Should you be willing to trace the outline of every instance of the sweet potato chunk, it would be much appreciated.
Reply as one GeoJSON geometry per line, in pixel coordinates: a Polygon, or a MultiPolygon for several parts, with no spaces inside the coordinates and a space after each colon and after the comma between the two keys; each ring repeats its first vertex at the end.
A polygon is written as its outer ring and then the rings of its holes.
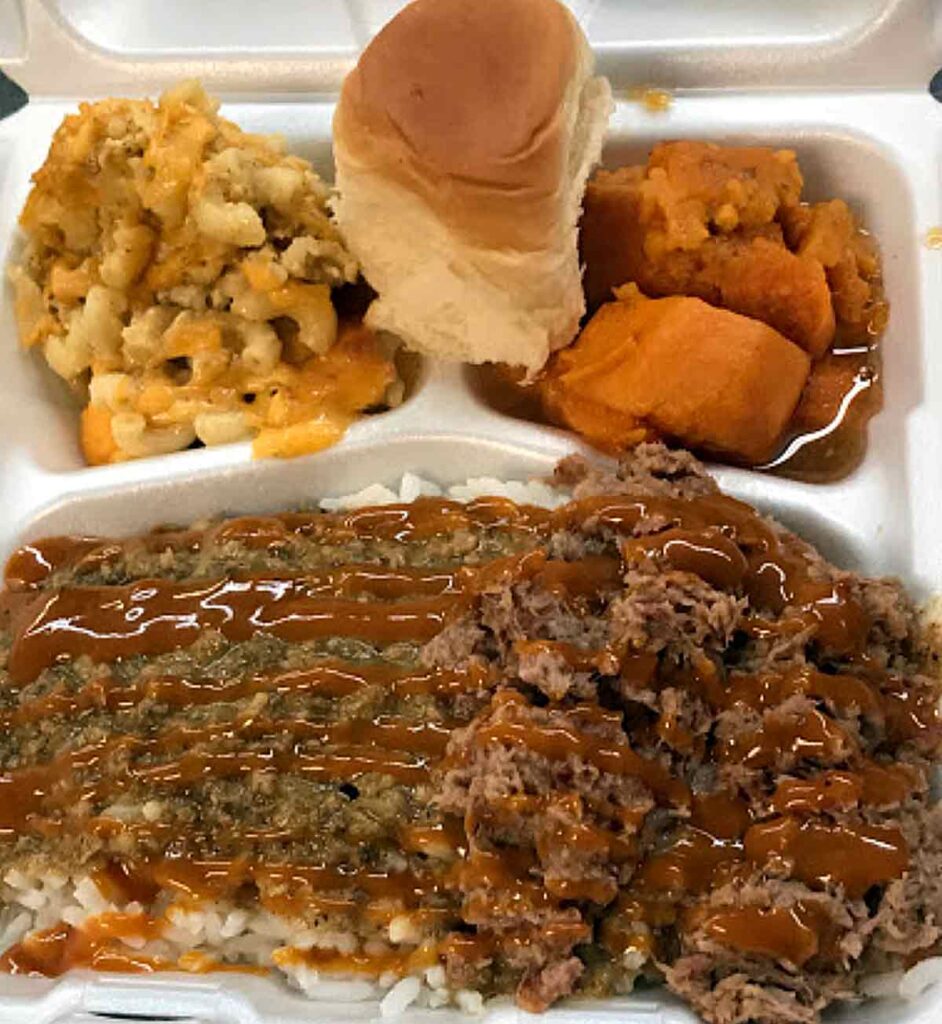
{"type": "Polygon", "coordinates": [[[767,238],[758,237],[750,240],[712,239],[702,247],[700,257],[702,262],[689,277],[689,287],[682,291],[711,300],[711,292],[717,295],[716,304],[765,322],[818,358],[831,346],[835,332],[835,318],[825,273],[818,261],[798,256],[767,238]]]}
{"type": "Polygon", "coordinates": [[[828,283],[823,267],[816,259],[797,256],[772,237],[709,237],[694,250],[675,250],[650,259],[644,253],[643,233],[631,216],[637,205],[623,188],[591,183],[587,192],[582,232],[582,254],[586,267],[586,288],[590,307],[609,298],[613,287],[632,280],[653,296],[690,295],[767,323],[817,357],[834,341],[835,321],[828,283]]]}
{"type": "Polygon", "coordinates": [[[839,199],[807,206],[799,206],[783,212],[782,221],[786,243],[801,256],[818,260],[825,269],[837,318],[852,331],[862,335],[867,333],[877,308],[883,304],[880,295],[880,260],[872,237],[861,231],[848,205],[839,199]]]}
{"type": "Polygon", "coordinates": [[[794,151],[757,147],[724,146],[703,141],[678,141],[659,144],[652,150],[640,190],[645,208],[645,221],[648,226],[647,255],[652,258],[664,251],[694,248],[712,234],[754,230],[772,223],[781,209],[797,205],[803,184],[794,151]]]}
{"type": "Polygon", "coordinates": [[[641,215],[641,186],[644,180],[645,167],[629,166],[611,172],[599,170],[587,185],[580,231],[580,256],[585,267],[583,282],[588,306],[591,310],[613,299],[613,289],[625,283],[637,281],[639,271],[643,271],[648,261],[644,248],[647,231],[641,215]]]}
{"type": "Polygon", "coordinates": [[[794,153],[759,147],[723,147],[705,143],[678,142],[656,146],[646,165],[599,172],[588,185],[581,234],[582,257],[586,267],[585,285],[590,308],[610,299],[612,288],[631,280],[652,296],[689,295],[763,321],[818,358],[831,346],[835,333],[835,309],[843,320],[859,319],[870,296],[866,275],[880,271],[871,245],[869,267],[864,238],[845,203],[838,201],[810,207],[799,204],[802,182],[794,153]]]}
{"type": "Polygon", "coordinates": [[[619,290],[623,300],[602,305],[572,347],[556,355],[543,386],[548,414],[608,448],[620,434],[630,438],[646,430],[678,439],[684,444],[756,464],[770,458],[798,401],[811,366],[808,355],[766,324],[685,296],[650,300],[639,296],[636,288],[619,290]]]}

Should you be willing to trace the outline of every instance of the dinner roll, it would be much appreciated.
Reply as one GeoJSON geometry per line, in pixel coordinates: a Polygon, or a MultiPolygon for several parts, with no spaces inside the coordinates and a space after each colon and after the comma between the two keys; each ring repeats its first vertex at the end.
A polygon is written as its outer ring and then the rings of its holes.
{"type": "Polygon", "coordinates": [[[557,0],[414,0],[376,36],[344,83],[333,125],[338,193],[334,212],[347,241],[377,295],[366,316],[370,327],[392,331],[418,351],[470,362],[500,361],[537,371],[552,351],[572,341],[584,308],[576,231],[588,172],[598,160],[611,105],[609,82],[593,75],[593,56],[577,21],[557,0]]]}

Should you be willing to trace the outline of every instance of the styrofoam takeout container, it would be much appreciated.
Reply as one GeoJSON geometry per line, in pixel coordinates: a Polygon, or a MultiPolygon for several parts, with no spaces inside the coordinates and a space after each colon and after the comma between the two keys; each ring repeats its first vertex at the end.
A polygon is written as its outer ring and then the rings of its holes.
{"type": "MultiPolygon", "coordinates": [[[[942,109],[926,91],[930,76],[942,63],[942,4],[937,0],[676,0],[659,5],[638,0],[570,0],[617,91],[649,83],[677,90],[669,112],[654,115],[623,97],[612,120],[604,161],[612,166],[639,157],[660,138],[696,137],[787,146],[798,150],[809,199],[839,196],[849,201],[880,240],[892,313],[884,344],[885,410],[872,422],[867,457],[853,476],[832,485],[810,485],[728,468],[717,470],[723,487],[781,518],[846,567],[901,576],[920,599],[942,584],[942,254],[922,244],[927,230],[941,223],[942,109]]],[[[413,395],[396,411],[358,422],[336,448],[291,462],[251,462],[248,444],[186,452],[117,466],[86,468],[77,445],[77,411],[46,365],[18,350],[9,289],[0,289],[0,557],[26,538],[59,532],[126,533],[212,514],[282,509],[377,483],[393,484],[408,469],[448,484],[473,476],[525,477],[548,472],[558,457],[581,447],[570,434],[505,418],[487,406],[464,368],[425,362],[413,395]]],[[[182,77],[196,75],[225,100],[224,113],[248,130],[283,133],[292,151],[311,158],[322,175],[331,176],[330,121],[338,83],[370,35],[402,4],[396,0],[161,0],[0,0],[0,64],[31,93],[30,105],[0,125],[0,263],[15,246],[15,219],[55,128],[77,99],[152,94],[182,77]]],[[[58,981],[0,977],[0,1022],[89,1024],[114,1015],[143,1015],[202,1024],[368,1021],[379,1017],[376,1003],[312,1004],[274,982],[248,976],[130,977],[76,973],[58,981]]],[[[667,994],[645,991],[617,1001],[566,1004],[547,1013],[546,1024],[679,1024],[696,1019],[667,994]]],[[[942,1017],[941,984],[914,1001],[882,1000],[833,1015],[862,1024],[936,1024],[942,1017]]],[[[496,1024],[533,1018],[505,1003],[488,1010],[485,1019],[496,1024]]],[[[448,1024],[458,1018],[450,1011],[410,1010],[404,1019],[448,1024]]]]}

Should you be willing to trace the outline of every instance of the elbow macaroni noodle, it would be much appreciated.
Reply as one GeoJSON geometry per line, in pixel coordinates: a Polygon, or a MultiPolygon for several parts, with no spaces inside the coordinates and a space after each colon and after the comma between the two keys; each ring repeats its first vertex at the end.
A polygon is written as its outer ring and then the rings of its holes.
{"type": "Polygon", "coordinates": [[[158,102],[112,99],[85,105],[60,125],[20,218],[27,242],[21,260],[10,268],[22,344],[40,349],[51,369],[89,397],[82,415],[81,443],[87,461],[96,464],[167,453],[198,443],[213,445],[254,438],[256,454],[291,455],[335,441],[359,410],[384,404],[395,391],[396,375],[390,352],[365,328],[339,328],[331,289],[355,281],[359,270],[327,214],[328,189],[305,160],[285,154],[278,139],[248,134],[216,114],[216,106],[196,83],[185,83],[164,94],[158,102]]]}

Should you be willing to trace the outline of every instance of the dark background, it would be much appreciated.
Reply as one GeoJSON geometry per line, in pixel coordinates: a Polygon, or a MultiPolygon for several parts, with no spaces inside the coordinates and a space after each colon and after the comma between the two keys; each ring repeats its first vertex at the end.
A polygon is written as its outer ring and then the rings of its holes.
{"type": "Polygon", "coordinates": [[[26,94],[0,71],[0,119],[16,110],[27,102],[26,94]]]}

